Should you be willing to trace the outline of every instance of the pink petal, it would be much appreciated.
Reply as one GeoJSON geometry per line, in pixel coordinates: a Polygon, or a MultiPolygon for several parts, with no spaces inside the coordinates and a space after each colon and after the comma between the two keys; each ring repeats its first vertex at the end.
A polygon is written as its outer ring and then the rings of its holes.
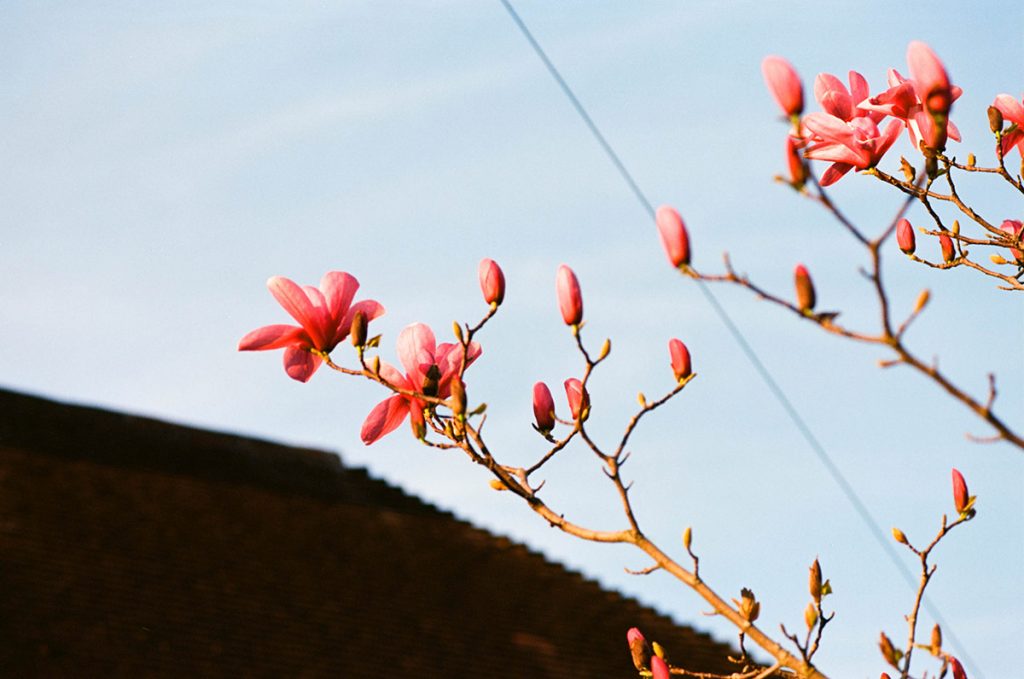
{"type": "Polygon", "coordinates": [[[1005,119],[1024,127],[1024,105],[1008,94],[1000,94],[995,97],[993,106],[999,110],[1005,119]]]}
{"type": "Polygon", "coordinates": [[[907,61],[912,79],[915,83],[919,98],[924,102],[932,92],[938,89],[949,90],[950,84],[948,76],[942,63],[928,45],[919,41],[913,41],[908,45],[907,56],[907,61]]]}
{"type": "Polygon", "coordinates": [[[856,143],[855,132],[846,122],[835,116],[825,113],[811,113],[804,117],[803,122],[810,131],[824,140],[848,146],[856,143]]]}
{"type": "Polygon", "coordinates": [[[855,105],[870,97],[870,88],[864,76],[858,72],[850,70],[848,74],[848,78],[850,85],[850,94],[852,101],[855,105]]]}
{"type": "Polygon", "coordinates": [[[257,329],[250,332],[241,339],[238,346],[238,351],[255,351],[276,349],[299,344],[311,345],[310,339],[304,330],[300,327],[288,325],[269,325],[257,329]]]}
{"type": "Polygon", "coordinates": [[[421,323],[414,323],[402,330],[397,341],[397,347],[399,358],[411,381],[418,385],[422,384],[425,374],[424,366],[428,366],[433,362],[436,344],[435,336],[429,326],[421,323]]]}
{"type": "Polygon", "coordinates": [[[321,280],[320,288],[326,301],[328,311],[332,319],[336,322],[340,321],[346,314],[359,287],[357,279],[346,272],[332,271],[325,274],[321,280]]]}
{"type": "Polygon", "coordinates": [[[377,404],[367,417],[362,426],[360,436],[365,445],[369,445],[396,429],[404,420],[409,413],[409,401],[400,395],[395,395],[377,404]]]}
{"type": "Polygon", "coordinates": [[[1024,157],[1024,130],[1018,128],[1018,129],[1003,134],[1001,140],[1002,152],[1004,156],[1008,154],[1016,144],[1018,147],[1024,157]]]}
{"type": "Polygon", "coordinates": [[[413,390],[414,388],[407,378],[393,366],[387,363],[382,362],[380,370],[380,375],[391,385],[402,389],[413,390]]]}
{"type": "Polygon", "coordinates": [[[842,144],[828,143],[817,144],[807,148],[805,152],[805,158],[813,160],[818,160],[844,163],[852,165],[859,164],[863,158],[862,154],[842,144]]]}
{"type": "Polygon", "coordinates": [[[955,141],[961,141],[961,136],[959,130],[951,120],[947,120],[947,134],[949,138],[955,141]]]}
{"type": "Polygon", "coordinates": [[[872,165],[876,165],[900,135],[903,125],[899,120],[894,120],[889,123],[880,137],[878,138],[872,158],[872,165]]]}
{"type": "Polygon", "coordinates": [[[302,382],[307,382],[319,367],[322,362],[321,358],[302,348],[292,346],[285,348],[283,360],[286,373],[293,379],[302,382]]]}
{"type": "Polygon", "coordinates": [[[325,339],[321,329],[317,322],[318,313],[306,293],[295,283],[289,279],[281,276],[275,276],[268,280],[267,285],[271,293],[283,308],[305,329],[316,346],[323,347],[325,339]]]}
{"type": "Polygon", "coordinates": [[[848,122],[852,116],[852,103],[851,96],[842,82],[832,74],[822,73],[816,77],[814,87],[815,97],[826,112],[848,122]]]}
{"type": "Polygon", "coordinates": [[[829,186],[840,179],[854,167],[852,165],[841,163],[833,163],[823,174],[818,183],[822,186],[829,186]]]}

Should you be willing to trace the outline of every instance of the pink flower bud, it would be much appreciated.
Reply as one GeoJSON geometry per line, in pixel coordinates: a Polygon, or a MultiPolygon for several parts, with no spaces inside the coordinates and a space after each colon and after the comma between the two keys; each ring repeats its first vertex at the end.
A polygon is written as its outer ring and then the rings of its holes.
{"type": "Polygon", "coordinates": [[[568,325],[579,325],[583,316],[583,303],[578,281],[573,271],[564,264],[559,267],[556,280],[556,288],[559,306],[564,322],[568,325]]]}
{"type": "Polygon", "coordinates": [[[944,116],[949,112],[953,97],[949,78],[942,63],[928,45],[919,41],[914,41],[909,44],[907,52],[907,60],[911,77],[914,82],[916,92],[929,113],[944,116]]]}
{"type": "Polygon", "coordinates": [[[655,655],[651,657],[651,665],[652,679],[670,679],[670,672],[667,665],[663,659],[655,655]]]}
{"type": "Polygon", "coordinates": [[[789,116],[799,116],[803,109],[803,93],[800,78],[790,63],[782,57],[774,56],[768,56],[762,62],[762,73],[768,89],[785,114],[789,116]]]}
{"type": "Polygon", "coordinates": [[[634,627],[627,631],[627,641],[635,668],[639,671],[647,669],[652,654],[648,643],[639,629],[634,627]]]}
{"type": "Polygon", "coordinates": [[[574,420],[586,419],[587,412],[589,409],[589,396],[581,381],[575,378],[570,378],[565,381],[564,385],[568,402],[574,420]]]}
{"type": "Polygon", "coordinates": [[[671,263],[677,267],[690,264],[690,251],[687,232],[680,214],[672,207],[664,205],[657,209],[656,216],[656,224],[659,231],[664,249],[671,263]]]}
{"type": "Polygon", "coordinates": [[[543,434],[547,434],[554,428],[555,422],[555,417],[553,397],[547,385],[543,382],[537,382],[533,387],[533,407],[536,423],[536,428],[543,434]]]}
{"type": "Polygon", "coordinates": [[[954,656],[948,656],[949,664],[953,674],[953,679],[967,679],[966,673],[960,662],[954,656]]]}
{"type": "Polygon", "coordinates": [[[500,305],[504,299],[505,291],[505,279],[502,271],[498,264],[491,259],[485,258],[480,262],[479,269],[479,275],[480,285],[485,301],[489,304],[500,305]]]}
{"type": "Polygon", "coordinates": [[[802,264],[798,264],[794,271],[794,276],[796,295],[796,300],[798,308],[803,311],[810,311],[814,308],[816,301],[815,291],[811,279],[807,270],[802,264]]]}
{"type": "Polygon", "coordinates": [[[914,253],[916,246],[915,235],[913,227],[907,219],[903,218],[897,223],[896,230],[896,238],[900,250],[909,255],[914,253]]]}
{"type": "MultiPolygon", "coordinates": [[[[1021,238],[1024,234],[1024,222],[1017,220],[1004,220],[998,228],[1014,238],[1021,238]]],[[[1011,252],[1018,263],[1024,264],[1024,252],[1017,248],[1010,248],[1011,252]]]]}
{"type": "Polygon", "coordinates": [[[690,376],[692,372],[691,363],[691,358],[688,350],[684,343],[678,339],[673,338],[669,342],[670,361],[673,372],[677,380],[682,380],[690,376]]]}
{"type": "Polygon", "coordinates": [[[947,263],[953,262],[956,256],[953,242],[950,236],[944,233],[939,236],[939,242],[943,260],[947,263]]]}
{"type": "Polygon", "coordinates": [[[953,495],[955,508],[960,515],[967,511],[969,503],[969,495],[967,486],[964,477],[955,467],[952,471],[952,481],[953,495]]]}
{"type": "Polygon", "coordinates": [[[795,188],[799,189],[803,187],[808,177],[808,173],[806,165],[801,156],[797,140],[791,136],[787,136],[786,143],[786,152],[788,169],[790,177],[790,182],[795,188]]]}

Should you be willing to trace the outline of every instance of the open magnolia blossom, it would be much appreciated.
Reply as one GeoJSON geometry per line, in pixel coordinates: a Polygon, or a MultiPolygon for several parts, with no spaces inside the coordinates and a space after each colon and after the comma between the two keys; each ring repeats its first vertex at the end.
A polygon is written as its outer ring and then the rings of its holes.
{"type": "MultiPolygon", "coordinates": [[[[406,371],[404,375],[388,363],[381,363],[380,374],[388,383],[397,388],[443,399],[450,395],[452,380],[458,375],[463,359],[463,350],[460,344],[447,343],[437,344],[433,331],[425,324],[415,323],[408,326],[398,335],[397,346],[399,359],[406,371]]],[[[381,402],[371,411],[362,425],[361,438],[366,445],[370,445],[397,428],[409,416],[416,437],[421,439],[425,431],[423,412],[428,405],[420,399],[404,394],[396,394],[381,402]]],[[[466,366],[470,364],[483,352],[477,342],[470,342],[466,356],[466,366]]]]}
{"type": "Polygon", "coordinates": [[[384,307],[373,299],[352,303],[359,284],[356,278],[345,272],[331,271],[324,275],[318,288],[310,286],[300,286],[288,278],[276,275],[268,280],[267,287],[282,307],[298,322],[299,326],[279,324],[261,327],[245,335],[238,344],[239,351],[285,350],[283,359],[286,373],[294,379],[303,382],[308,381],[322,363],[322,358],[311,351],[315,350],[329,353],[348,336],[355,314],[361,311],[368,322],[386,313],[384,307]]]}

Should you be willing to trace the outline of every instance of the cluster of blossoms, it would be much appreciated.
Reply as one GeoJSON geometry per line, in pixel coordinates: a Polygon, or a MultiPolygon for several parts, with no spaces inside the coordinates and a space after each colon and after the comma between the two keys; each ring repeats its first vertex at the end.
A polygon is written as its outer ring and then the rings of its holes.
{"type": "MultiPolygon", "coordinates": [[[[466,399],[462,373],[483,353],[479,343],[438,343],[430,326],[416,322],[403,329],[397,338],[397,354],[404,372],[389,363],[379,361],[370,369],[363,361],[363,348],[376,345],[377,338],[367,341],[368,323],[386,312],[376,300],[352,301],[360,283],[349,273],[335,271],[325,274],[319,287],[301,286],[283,276],[274,276],[266,283],[272,295],[300,325],[273,325],[261,327],[245,335],[237,346],[240,351],[284,350],[284,368],[289,377],[306,383],[339,343],[350,337],[366,373],[396,393],[374,406],[361,427],[361,440],[368,446],[398,428],[407,417],[417,439],[426,437],[427,423],[424,415],[431,412],[432,406],[442,402],[459,410],[457,401],[466,399]]],[[[561,265],[556,276],[557,303],[564,322],[577,334],[583,321],[583,301],[578,279],[569,266],[561,265]]],[[[505,277],[499,265],[491,259],[484,259],[479,266],[479,281],[484,300],[494,311],[505,299],[505,277]]],[[[547,438],[558,421],[550,389],[541,381],[533,386],[535,429],[547,438]]],[[[589,415],[590,399],[583,381],[572,377],[563,382],[572,421],[584,422],[589,415]]],[[[670,365],[677,381],[682,382],[692,374],[690,352],[678,338],[669,341],[670,365]]],[[[677,226],[686,237],[680,217],[673,211],[677,226]]]]}

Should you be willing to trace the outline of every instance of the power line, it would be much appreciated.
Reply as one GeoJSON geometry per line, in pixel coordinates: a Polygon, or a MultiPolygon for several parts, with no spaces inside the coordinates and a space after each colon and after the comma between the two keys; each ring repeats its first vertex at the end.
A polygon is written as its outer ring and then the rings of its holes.
{"type": "MultiPolygon", "coordinates": [[[[918,584],[915,576],[900,558],[885,532],[874,519],[851,485],[815,436],[806,422],[705,282],[695,279],[700,291],[790,419],[879,545],[912,590],[916,592],[918,584]]],[[[597,141],[652,221],[655,219],[655,209],[619,156],[597,126],[564,78],[508,0],[499,0],[522,34],[597,141]]],[[[941,626],[946,637],[959,649],[959,657],[973,668],[973,674],[980,679],[984,678],[976,663],[967,654],[964,646],[927,596],[922,600],[926,609],[941,626]]]]}

